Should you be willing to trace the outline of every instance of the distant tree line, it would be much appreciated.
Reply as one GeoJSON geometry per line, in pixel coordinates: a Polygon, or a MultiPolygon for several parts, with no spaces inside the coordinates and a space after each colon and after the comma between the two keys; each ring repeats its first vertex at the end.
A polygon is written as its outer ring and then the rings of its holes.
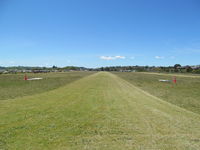
{"type": "Polygon", "coordinates": [[[0,65],[0,73],[12,73],[29,72],[38,73],[57,72],[78,71],[109,71],[128,72],[157,72],[176,73],[195,73],[200,74],[200,65],[192,66],[186,65],[188,66],[181,66],[180,64],[176,64],[173,66],[137,66],[139,65],[133,66],[112,66],[108,67],[92,68],[79,67],[73,66],[59,67],[55,66],[49,67],[29,67],[23,66],[5,67],[1,67],[0,65]]]}
{"type": "Polygon", "coordinates": [[[71,66],[63,67],[59,67],[55,66],[49,67],[35,67],[23,66],[19,66],[5,67],[1,67],[0,65],[0,74],[5,73],[41,73],[56,72],[60,72],[77,71],[91,71],[93,70],[88,68],[82,67],[71,66]]]}
{"type": "Polygon", "coordinates": [[[188,66],[181,66],[180,64],[176,64],[173,66],[136,66],[138,65],[134,66],[118,66],[104,67],[98,68],[93,70],[100,71],[112,71],[129,72],[158,72],[175,73],[196,73],[200,74],[200,65],[195,66],[191,66],[187,65],[188,66]]]}

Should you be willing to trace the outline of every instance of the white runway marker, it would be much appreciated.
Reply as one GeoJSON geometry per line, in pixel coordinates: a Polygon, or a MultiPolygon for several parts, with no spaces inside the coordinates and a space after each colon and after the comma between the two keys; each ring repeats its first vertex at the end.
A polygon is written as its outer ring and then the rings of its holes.
{"type": "Polygon", "coordinates": [[[31,79],[26,79],[30,81],[31,80],[40,80],[44,78],[29,78],[31,79]]]}

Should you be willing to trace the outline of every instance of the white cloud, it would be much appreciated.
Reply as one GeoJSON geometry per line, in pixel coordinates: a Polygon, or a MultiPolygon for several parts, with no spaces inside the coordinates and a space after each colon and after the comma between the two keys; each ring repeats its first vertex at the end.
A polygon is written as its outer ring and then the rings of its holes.
{"type": "Polygon", "coordinates": [[[125,59],[127,57],[123,56],[100,56],[100,59],[107,60],[112,60],[121,59],[125,59]]]}
{"type": "Polygon", "coordinates": [[[125,56],[115,56],[116,59],[125,59],[125,56]]]}
{"type": "Polygon", "coordinates": [[[164,59],[164,57],[162,56],[155,56],[155,59],[164,59]]]}
{"type": "Polygon", "coordinates": [[[101,56],[100,59],[107,60],[114,60],[115,58],[116,57],[106,56],[101,56]]]}

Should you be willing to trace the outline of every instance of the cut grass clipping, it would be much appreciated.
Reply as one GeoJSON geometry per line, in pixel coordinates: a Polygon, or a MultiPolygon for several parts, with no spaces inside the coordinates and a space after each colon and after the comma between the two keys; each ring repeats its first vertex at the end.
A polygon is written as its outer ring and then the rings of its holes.
{"type": "Polygon", "coordinates": [[[118,149],[136,149],[134,150],[142,149],[185,150],[191,149],[196,150],[200,149],[200,115],[179,107],[155,97],[113,74],[105,72],[100,72],[75,81],[58,89],[40,94],[12,100],[6,100],[0,101],[0,119],[1,117],[0,133],[1,149],[35,149],[39,150],[50,149],[118,149]]]}

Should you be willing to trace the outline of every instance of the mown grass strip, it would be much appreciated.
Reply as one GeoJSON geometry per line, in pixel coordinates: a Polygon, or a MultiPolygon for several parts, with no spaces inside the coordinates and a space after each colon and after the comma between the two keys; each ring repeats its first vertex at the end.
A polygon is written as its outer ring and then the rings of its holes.
{"type": "Polygon", "coordinates": [[[110,73],[102,72],[81,79],[59,89],[30,97],[21,98],[14,101],[0,101],[1,106],[0,113],[1,121],[0,132],[2,149],[90,149],[163,149],[168,150],[196,149],[200,149],[200,119],[199,115],[195,115],[176,106],[168,104],[157,99],[142,92],[124,80],[110,73]]]}

